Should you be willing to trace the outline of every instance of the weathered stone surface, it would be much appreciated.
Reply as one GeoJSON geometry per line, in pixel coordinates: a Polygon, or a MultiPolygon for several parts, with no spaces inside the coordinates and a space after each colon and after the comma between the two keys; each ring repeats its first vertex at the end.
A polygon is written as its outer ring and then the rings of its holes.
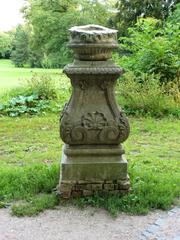
{"type": "Polygon", "coordinates": [[[61,165],[60,192],[66,192],[65,196],[68,196],[67,192],[74,196],[85,196],[98,192],[127,192],[130,186],[127,176],[127,164],[121,144],[128,138],[130,130],[128,120],[123,112],[117,105],[114,92],[116,81],[122,73],[122,69],[114,64],[111,59],[112,50],[118,46],[117,39],[117,30],[109,29],[96,25],[82,26],[74,27],[70,29],[70,39],[69,46],[74,51],[75,59],[73,63],[65,66],[64,73],[70,78],[73,90],[72,95],[69,101],[65,106],[62,113],[60,123],[60,134],[62,139],[65,143],[63,149],[61,165]]]}
{"type": "Polygon", "coordinates": [[[79,197],[83,196],[83,192],[79,190],[80,191],[74,190],[76,191],[72,191],[71,196],[74,197],[79,197]]]}
{"type": "Polygon", "coordinates": [[[114,184],[114,189],[116,190],[120,189],[118,187],[118,184],[114,184]]]}
{"type": "Polygon", "coordinates": [[[102,184],[92,184],[92,190],[95,191],[102,190],[103,189],[102,184]]]}
{"type": "Polygon", "coordinates": [[[60,194],[61,198],[68,199],[71,197],[71,191],[67,191],[61,190],[61,192],[60,193],[62,194],[60,194]]]}
{"type": "Polygon", "coordinates": [[[126,190],[130,188],[130,184],[129,180],[125,181],[121,181],[118,185],[118,188],[122,190],[126,190]]]}
{"type": "Polygon", "coordinates": [[[104,180],[100,180],[94,179],[96,180],[93,180],[92,184],[103,184],[104,182],[104,180]]]}
{"type": "Polygon", "coordinates": [[[87,190],[83,190],[83,196],[91,196],[93,193],[93,191],[87,190]]]}
{"type": "Polygon", "coordinates": [[[113,49],[118,47],[117,40],[117,30],[111,29],[106,28],[98,25],[87,25],[85,26],[76,26],[69,29],[70,33],[70,40],[69,47],[72,48],[75,54],[75,58],[77,59],[84,60],[105,60],[111,58],[111,53],[113,49]]]}
{"type": "MultiPolygon", "coordinates": [[[[122,177],[123,180],[127,175],[127,162],[124,156],[118,154],[118,152],[114,154],[111,151],[111,156],[109,156],[104,148],[99,149],[99,150],[103,150],[100,155],[98,151],[92,152],[95,151],[91,148],[84,148],[86,149],[81,149],[81,151],[82,155],[77,154],[74,154],[73,149],[70,154],[69,152],[67,157],[64,152],[66,152],[63,148],[62,162],[61,160],[62,181],[69,179],[73,181],[77,181],[81,179],[81,181],[87,181],[91,180],[91,182],[96,183],[101,183],[108,178],[109,179],[115,180],[121,177],[122,177]],[[82,154],[85,150],[86,154],[82,154]]],[[[98,150],[98,148],[95,149],[98,150]]]]}
{"type": "Polygon", "coordinates": [[[86,184],[86,189],[88,190],[92,190],[92,184],[90,183],[88,184],[86,184]]]}
{"type": "Polygon", "coordinates": [[[114,184],[113,183],[111,184],[104,184],[104,189],[107,190],[114,190],[114,184]]]}
{"type": "Polygon", "coordinates": [[[71,183],[66,184],[68,183],[61,183],[60,188],[60,192],[68,192],[72,190],[72,188],[73,184],[71,183]]]}
{"type": "Polygon", "coordinates": [[[85,184],[77,184],[76,186],[76,190],[83,190],[87,189],[87,185],[85,184]]]}
{"type": "Polygon", "coordinates": [[[111,184],[115,181],[112,180],[106,180],[105,183],[111,184]]]}
{"type": "Polygon", "coordinates": [[[79,44],[86,43],[100,43],[102,46],[102,43],[112,43],[117,44],[117,30],[107,28],[102,26],[91,24],[92,25],[79,26],[75,26],[69,29],[71,37],[70,42],[70,43],[74,43],[76,44],[81,43],[79,44]]]}
{"type": "Polygon", "coordinates": [[[78,197],[85,196],[89,196],[96,192],[101,193],[120,194],[124,194],[128,192],[129,190],[130,189],[119,188],[119,184],[115,183],[112,183],[113,182],[117,182],[117,180],[110,181],[106,180],[102,181],[94,181],[90,180],[82,181],[84,180],[81,180],[77,181],[63,181],[63,182],[60,187],[61,197],[63,198],[78,197]],[[107,182],[111,182],[111,183],[107,183],[107,182]]]}
{"type": "Polygon", "coordinates": [[[88,184],[90,182],[88,180],[84,181],[86,180],[78,180],[77,183],[80,184],[88,184]]]}

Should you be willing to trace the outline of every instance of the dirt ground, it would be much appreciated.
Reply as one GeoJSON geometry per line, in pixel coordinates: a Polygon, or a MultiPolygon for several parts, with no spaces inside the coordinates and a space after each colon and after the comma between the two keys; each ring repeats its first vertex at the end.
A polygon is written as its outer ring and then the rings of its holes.
{"type": "Polygon", "coordinates": [[[73,207],[60,207],[55,210],[49,210],[36,217],[26,217],[22,218],[12,217],[8,209],[0,209],[0,240],[123,240],[160,239],[166,240],[173,239],[177,240],[180,239],[180,230],[177,225],[180,218],[180,209],[173,211],[169,213],[160,211],[156,211],[151,213],[146,216],[131,216],[124,214],[120,214],[117,218],[113,219],[106,211],[89,208],[85,210],[81,210],[73,207]],[[156,234],[161,233],[162,227],[162,223],[167,232],[165,236],[169,238],[162,238],[156,234]],[[153,226],[156,226],[156,232],[150,233],[149,229],[153,226]],[[169,231],[168,225],[171,227],[169,231]],[[158,225],[158,220],[161,225],[158,225]]]}

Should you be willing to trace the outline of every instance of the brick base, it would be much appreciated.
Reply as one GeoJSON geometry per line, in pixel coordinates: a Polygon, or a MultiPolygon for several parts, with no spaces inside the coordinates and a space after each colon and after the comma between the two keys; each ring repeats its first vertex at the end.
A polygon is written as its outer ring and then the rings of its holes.
{"type": "Polygon", "coordinates": [[[94,194],[95,193],[101,193],[120,194],[124,194],[128,192],[129,192],[130,186],[129,178],[128,178],[124,180],[117,180],[109,181],[111,180],[99,181],[61,181],[61,183],[59,187],[58,186],[59,192],[61,197],[65,199],[70,199],[68,198],[75,197],[90,196],[94,194]]]}

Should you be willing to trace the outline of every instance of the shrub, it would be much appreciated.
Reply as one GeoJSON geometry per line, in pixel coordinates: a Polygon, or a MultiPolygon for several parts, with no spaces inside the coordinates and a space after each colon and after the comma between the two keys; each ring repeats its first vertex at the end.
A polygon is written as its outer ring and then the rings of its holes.
{"type": "Polygon", "coordinates": [[[180,104],[180,77],[178,77],[173,81],[169,82],[165,85],[165,89],[168,94],[172,95],[174,99],[177,104],[180,104]]]}
{"type": "MultiPolygon", "coordinates": [[[[178,40],[180,32],[179,27],[179,23],[173,21],[174,19],[173,14],[172,14],[171,18],[167,20],[166,24],[164,26],[161,21],[153,18],[140,18],[137,22],[134,27],[128,29],[129,33],[129,37],[124,37],[120,38],[121,42],[120,48],[124,51],[127,51],[129,54],[119,59],[118,60],[116,56],[116,61],[123,67],[128,71],[133,71],[136,76],[140,75],[142,72],[150,74],[154,73],[159,75],[161,83],[171,81],[175,79],[178,75],[179,63],[179,40],[178,40]]],[[[174,15],[176,17],[176,12],[175,10],[174,15]]]]}
{"type": "Polygon", "coordinates": [[[69,81],[67,82],[65,78],[56,79],[57,83],[48,76],[44,75],[40,75],[34,74],[31,79],[26,80],[26,84],[19,88],[13,89],[9,92],[2,96],[1,97],[0,111],[0,115],[7,115],[13,117],[19,116],[23,114],[31,114],[29,115],[39,114],[48,111],[54,112],[58,112],[62,110],[65,103],[69,97],[71,90],[69,81]]]}
{"type": "MultiPolygon", "coordinates": [[[[150,75],[143,73],[137,77],[131,72],[129,72],[124,74],[123,78],[119,80],[117,88],[117,96],[121,106],[125,109],[127,113],[139,115],[143,114],[159,117],[165,115],[169,115],[171,114],[176,116],[180,116],[179,104],[175,101],[174,97],[173,92],[171,92],[173,88],[169,86],[169,94],[167,94],[167,87],[160,85],[159,80],[159,76],[154,74],[150,75]]],[[[173,87],[175,90],[178,86],[174,83],[173,87]]]]}
{"type": "Polygon", "coordinates": [[[26,113],[27,114],[31,114],[31,115],[40,113],[43,111],[48,109],[49,107],[49,101],[40,99],[38,95],[23,96],[19,95],[19,96],[13,98],[6,104],[1,104],[0,107],[0,114],[5,115],[12,116],[10,117],[15,117],[26,113]]]}
{"type": "Polygon", "coordinates": [[[37,95],[38,95],[40,99],[44,99],[48,100],[57,99],[58,97],[58,91],[59,86],[60,85],[56,84],[60,82],[60,79],[58,77],[56,82],[49,76],[44,74],[40,74],[34,73],[31,78],[27,79],[25,79],[22,81],[22,85],[19,87],[13,88],[6,92],[2,95],[0,95],[1,102],[6,102],[10,99],[14,97],[16,97],[20,95],[24,96],[37,95]]]}
{"type": "Polygon", "coordinates": [[[34,74],[31,78],[27,80],[27,87],[28,91],[32,94],[38,95],[39,97],[39,99],[43,99],[48,100],[57,99],[57,94],[58,96],[57,90],[57,86],[50,76],[43,75],[39,76],[36,74],[34,74]]]}

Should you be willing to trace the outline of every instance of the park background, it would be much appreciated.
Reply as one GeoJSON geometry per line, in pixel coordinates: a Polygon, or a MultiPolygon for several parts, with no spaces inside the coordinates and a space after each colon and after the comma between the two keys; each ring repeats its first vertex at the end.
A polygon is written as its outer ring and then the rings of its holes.
{"type": "Polygon", "coordinates": [[[59,115],[71,95],[71,88],[69,80],[62,72],[63,67],[73,60],[72,52],[67,48],[69,35],[68,29],[74,25],[97,24],[117,29],[118,33],[119,49],[113,55],[113,60],[120,66],[124,68],[124,74],[118,81],[116,89],[116,97],[118,102],[130,119],[131,129],[131,135],[124,145],[129,163],[129,171],[132,189],[128,196],[96,196],[72,200],[72,204],[82,207],[88,205],[106,208],[112,215],[116,215],[119,211],[123,211],[135,214],[144,214],[153,209],[168,209],[174,204],[178,204],[180,174],[178,170],[178,159],[180,158],[179,141],[180,129],[179,119],[180,113],[180,73],[179,66],[180,4],[173,0],[161,1],[157,0],[133,1],[63,0],[29,0],[25,2],[21,9],[24,22],[11,30],[0,32],[0,207],[6,207],[10,205],[13,213],[19,216],[36,214],[47,208],[53,208],[59,203],[55,191],[59,176],[59,165],[62,143],[59,137],[59,115]]]}

